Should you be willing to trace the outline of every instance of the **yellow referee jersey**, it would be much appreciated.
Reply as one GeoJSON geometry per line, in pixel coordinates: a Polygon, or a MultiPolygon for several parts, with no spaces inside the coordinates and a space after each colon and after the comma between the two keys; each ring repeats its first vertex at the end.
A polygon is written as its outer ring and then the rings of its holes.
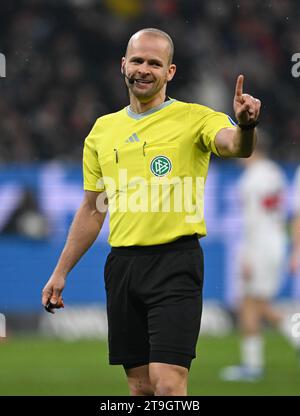
{"type": "Polygon", "coordinates": [[[233,123],[227,115],[197,104],[185,103],[171,99],[141,114],[133,113],[129,106],[117,112],[99,117],[85,141],[83,156],[84,189],[91,191],[106,191],[109,205],[110,225],[109,243],[114,246],[150,245],[167,243],[175,240],[181,236],[197,233],[199,237],[206,234],[206,228],[203,216],[204,206],[204,186],[208,169],[211,151],[218,155],[214,141],[216,134],[222,128],[232,127],[233,123]]]}

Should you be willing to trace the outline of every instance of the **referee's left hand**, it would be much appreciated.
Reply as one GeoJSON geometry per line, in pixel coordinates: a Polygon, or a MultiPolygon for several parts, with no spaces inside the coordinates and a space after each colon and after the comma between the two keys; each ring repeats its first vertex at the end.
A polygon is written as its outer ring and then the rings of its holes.
{"type": "Polygon", "coordinates": [[[240,74],[237,79],[234,98],[233,102],[233,106],[236,118],[239,123],[244,124],[250,124],[254,122],[258,119],[260,111],[261,104],[260,100],[255,98],[248,94],[243,94],[243,88],[244,76],[240,74]]]}

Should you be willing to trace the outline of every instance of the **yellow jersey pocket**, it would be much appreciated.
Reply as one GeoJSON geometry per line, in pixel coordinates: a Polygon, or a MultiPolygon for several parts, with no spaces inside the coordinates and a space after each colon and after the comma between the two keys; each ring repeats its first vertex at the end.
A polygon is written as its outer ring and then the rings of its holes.
{"type": "Polygon", "coordinates": [[[123,190],[134,187],[135,185],[145,181],[144,174],[144,167],[143,148],[141,144],[137,144],[126,144],[126,146],[121,148],[117,151],[118,161],[117,165],[118,173],[118,189],[123,190]]]}

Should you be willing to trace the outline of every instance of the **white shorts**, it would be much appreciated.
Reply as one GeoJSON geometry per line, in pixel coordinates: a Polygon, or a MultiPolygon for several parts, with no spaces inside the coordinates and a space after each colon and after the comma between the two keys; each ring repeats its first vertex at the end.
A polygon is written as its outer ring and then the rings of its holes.
{"type": "Polygon", "coordinates": [[[281,286],[286,256],[286,244],[280,239],[273,238],[275,239],[267,239],[270,241],[257,241],[255,245],[245,245],[241,250],[239,258],[238,276],[240,293],[242,297],[246,295],[268,299],[272,298],[278,293],[281,286]],[[246,264],[250,271],[248,280],[243,274],[243,264],[246,264]]]}

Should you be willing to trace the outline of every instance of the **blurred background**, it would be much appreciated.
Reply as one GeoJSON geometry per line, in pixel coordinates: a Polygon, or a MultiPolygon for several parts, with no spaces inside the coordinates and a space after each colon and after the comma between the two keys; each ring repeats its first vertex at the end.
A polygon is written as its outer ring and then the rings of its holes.
{"type": "MultiPolygon", "coordinates": [[[[169,33],[174,41],[177,73],[168,90],[170,96],[179,100],[201,103],[233,116],[232,101],[237,74],[245,74],[244,90],[262,101],[260,126],[271,139],[271,157],[280,164],[287,178],[285,203],[286,233],[290,238],[290,220],[293,216],[294,176],[300,160],[300,117],[299,94],[300,79],[292,74],[292,55],[300,51],[300,3],[295,0],[262,1],[256,0],[227,1],[223,0],[11,0],[0,5],[0,52],[6,57],[6,77],[0,78],[0,314],[2,329],[0,348],[0,395],[35,394],[127,394],[125,379],[120,367],[107,367],[105,297],[103,279],[103,266],[110,247],[107,243],[108,227],[106,222],[99,239],[71,273],[64,294],[66,309],[50,316],[41,309],[41,291],[56,263],[75,212],[83,197],[81,161],[83,142],[98,117],[126,106],[128,102],[124,81],[120,73],[120,62],[130,36],[142,27],[157,27],[169,33]]],[[[297,358],[286,342],[278,334],[268,331],[267,378],[256,384],[227,385],[217,377],[219,367],[238,359],[235,312],[237,295],[234,277],[236,272],[233,260],[239,243],[240,213],[237,201],[237,185],[242,169],[238,163],[213,157],[206,187],[206,213],[208,236],[201,242],[205,252],[205,303],[199,353],[191,374],[190,392],[195,395],[242,394],[300,394],[300,373],[297,358]]],[[[300,279],[290,279],[287,266],[282,274],[282,285],[276,301],[281,308],[300,312],[300,279]]]]}

